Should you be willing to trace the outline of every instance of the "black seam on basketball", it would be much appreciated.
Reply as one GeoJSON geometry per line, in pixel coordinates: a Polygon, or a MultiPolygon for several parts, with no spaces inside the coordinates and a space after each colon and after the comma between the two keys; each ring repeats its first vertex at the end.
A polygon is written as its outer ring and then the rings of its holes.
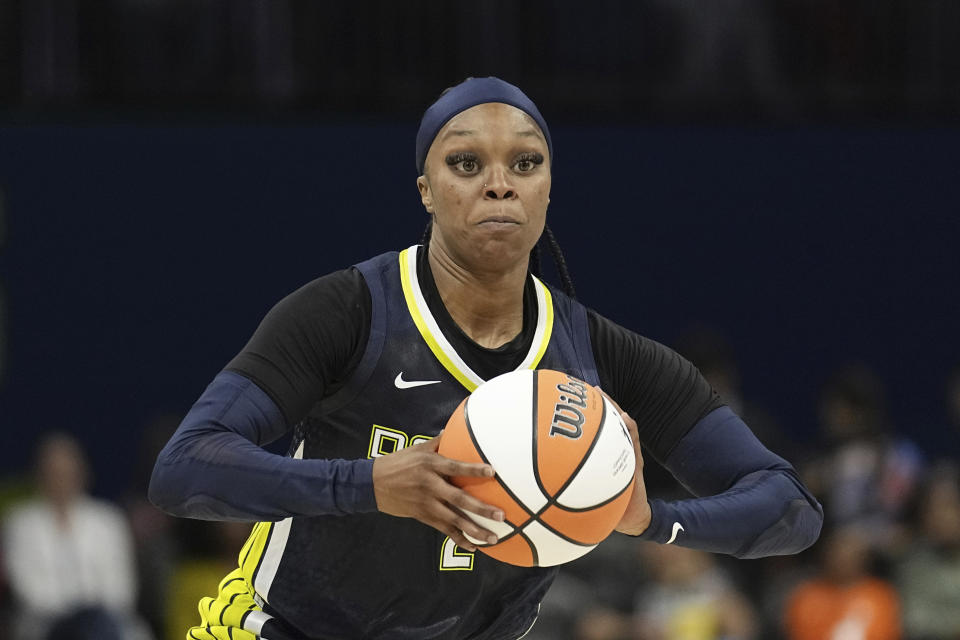
{"type": "MultiPolygon", "coordinates": [[[[571,538],[557,530],[541,519],[541,515],[551,506],[556,506],[558,509],[569,512],[584,512],[589,511],[605,504],[611,501],[623,493],[629,485],[620,491],[616,496],[606,501],[590,507],[581,509],[569,509],[553,502],[548,504],[534,515],[519,526],[516,530],[521,531],[527,527],[531,523],[536,522],[559,537],[573,544],[580,546],[594,546],[599,543],[586,543],[571,538]]],[[[500,540],[504,541],[515,534],[512,533],[500,540]]]]}
{"type": "MultiPolygon", "coordinates": [[[[616,499],[626,491],[631,485],[634,479],[632,474],[626,484],[611,497],[599,503],[583,508],[574,508],[564,506],[555,500],[552,503],[560,509],[569,512],[581,512],[591,510],[602,506],[616,499]]],[[[606,409],[606,403],[604,400],[603,407],[603,412],[601,419],[600,427],[598,430],[598,436],[605,423],[606,409]]],[[[571,479],[576,476],[579,468],[571,475],[571,479]]],[[[563,489],[557,492],[558,497],[562,493],[563,489]]],[[[587,454],[584,458],[584,461],[589,456],[589,450],[587,454]]],[[[591,444],[591,451],[594,445],[591,444]]]]}
{"type": "MultiPolygon", "coordinates": [[[[631,485],[629,481],[627,484],[611,497],[603,501],[588,507],[579,508],[567,507],[559,503],[554,504],[557,508],[566,512],[573,513],[584,512],[593,510],[603,506],[615,500],[623,494],[631,485]]],[[[633,479],[631,476],[631,483],[633,479]]]]}
{"type": "Polygon", "coordinates": [[[551,506],[557,505],[558,496],[562,493],[576,476],[585,463],[596,444],[603,429],[606,412],[606,404],[601,396],[603,410],[601,415],[601,419],[593,440],[581,460],[565,482],[558,490],[555,495],[549,496],[546,504],[537,512],[533,514],[533,519],[539,521],[539,516],[547,510],[551,506]]]}
{"type": "Polygon", "coordinates": [[[546,489],[543,483],[539,470],[538,451],[539,427],[538,423],[539,389],[539,371],[535,369],[532,373],[532,415],[531,428],[532,450],[532,468],[535,480],[544,497],[548,500],[550,499],[550,494],[546,489]]]}
{"type": "Polygon", "coordinates": [[[587,543],[574,539],[563,533],[555,529],[538,517],[535,517],[536,522],[552,533],[566,541],[572,544],[583,547],[593,547],[600,543],[587,543]]]}
{"type": "MultiPolygon", "coordinates": [[[[534,514],[532,519],[559,537],[575,545],[593,547],[598,543],[585,543],[571,538],[557,530],[541,519],[542,514],[551,506],[556,506],[561,509],[568,510],[557,503],[557,498],[566,488],[579,472],[585,463],[599,439],[600,435],[603,430],[606,416],[606,403],[601,395],[602,410],[600,422],[593,439],[581,460],[562,487],[557,491],[556,495],[549,498],[547,503],[544,507],[534,514]]],[[[601,505],[595,505],[583,510],[586,511],[601,505]]],[[[530,522],[529,521],[520,526],[523,528],[527,526],[530,522]]],[[[620,495],[625,489],[621,489],[617,495],[620,495]]]]}
{"type": "Polygon", "coordinates": [[[255,569],[251,577],[251,584],[255,586],[256,579],[261,568],[264,559],[267,553],[271,539],[275,529],[275,523],[270,523],[265,543],[260,558],[259,558],[255,569]]]}
{"type": "MultiPolygon", "coordinates": [[[[605,424],[606,410],[606,401],[600,393],[600,399],[602,410],[598,427],[590,444],[578,464],[562,486],[555,492],[558,497],[570,484],[576,477],[589,457],[599,440],[605,424]]],[[[556,497],[552,499],[555,504],[556,497]]]]}
{"type": "MultiPolygon", "coordinates": [[[[483,462],[487,464],[491,464],[488,458],[485,454],[476,437],[470,421],[468,408],[471,397],[468,397],[464,407],[464,420],[467,432],[475,449],[483,462]]],[[[498,473],[495,472],[494,479],[500,486],[514,501],[518,505],[529,515],[533,517],[534,515],[530,508],[515,494],[510,489],[502,479],[498,473]]]]}
{"type": "MultiPolygon", "coordinates": [[[[514,525],[508,521],[504,522],[510,526],[511,526],[512,530],[511,532],[499,538],[497,542],[492,544],[482,543],[474,543],[478,548],[483,547],[491,547],[499,544],[508,540],[516,535],[521,532],[521,528],[514,525]]],[[[532,518],[526,521],[528,522],[532,521],[532,518]]]]}

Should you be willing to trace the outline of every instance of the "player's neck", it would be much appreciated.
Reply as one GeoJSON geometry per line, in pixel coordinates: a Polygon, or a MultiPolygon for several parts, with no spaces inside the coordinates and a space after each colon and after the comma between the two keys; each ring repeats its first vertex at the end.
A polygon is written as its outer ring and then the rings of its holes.
{"type": "Polygon", "coordinates": [[[527,273],[527,264],[517,265],[501,272],[475,273],[459,265],[444,252],[431,250],[428,255],[429,265],[440,297],[449,314],[463,332],[479,345],[488,348],[496,348],[515,338],[523,330],[523,294],[527,273]]]}

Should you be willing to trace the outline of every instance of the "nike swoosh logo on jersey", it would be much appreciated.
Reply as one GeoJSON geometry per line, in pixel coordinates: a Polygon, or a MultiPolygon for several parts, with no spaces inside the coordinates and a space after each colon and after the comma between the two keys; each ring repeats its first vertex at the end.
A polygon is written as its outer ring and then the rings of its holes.
{"type": "Polygon", "coordinates": [[[673,525],[671,538],[665,544],[670,544],[674,542],[677,536],[680,531],[685,531],[684,527],[680,523],[675,521],[673,525]]]}
{"type": "Polygon", "coordinates": [[[403,372],[400,372],[394,380],[395,386],[399,389],[405,389],[428,385],[440,383],[442,381],[436,380],[414,381],[407,381],[403,379],[403,372]]]}

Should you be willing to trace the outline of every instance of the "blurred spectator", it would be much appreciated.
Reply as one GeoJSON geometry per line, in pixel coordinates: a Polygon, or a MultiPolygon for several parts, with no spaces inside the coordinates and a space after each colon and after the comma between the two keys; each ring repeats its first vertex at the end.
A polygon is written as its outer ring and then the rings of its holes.
{"type": "Polygon", "coordinates": [[[715,561],[715,556],[700,551],[669,545],[643,544],[640,549],[641,556],[652,575],[636,588],[632,617],[601,606],[587,611],[577,622],[576,631],[578,640],[746,640],[757,637],[759,626],[754,610],[715,561]]]}
{"type": "Polygon", "coordinates": [[[66,638],[108,640],[150,638],[134,618],[135,572],[129,528],[122,511],[110,504],[87,496],[88,473],[86,461],[79,445],[72,436],[57,433],[42,440],[37,457],[38,496],[10,510],[4,524],[4,546],[8,579],[15,601],[14,640],[32,640],[66,638]]]}
{"type": "Polygon", "coordinates": [[[542,602],[539,619],[524,640],[571,640],[587,638],[613,638],[606,624],[629,630],[636,590],[649,579],[648,571],[638,552],[638,543],[634,538],[620,534],[613,534],[590,553],[561,567],[559,574],[542,602]],[[589,623],[580,624],[581,632],[577,634],[578,620],[590,611],[589,623]]]}
{"type": "Polygon", "coordinates": [[[875,373],[864,365],[852,365],[841,369],[828,381],[821,394],[819,408],[821,432],[825,454],[809,463],[804,470],[811,491],[822,500],[828,518],[836,526],[857,525],[885,551],[893,551],[903,540],[898,522],[913,494],[922,469],[923,459],[919,448],[910,440],[894,435],[887,418],[882,386],[875,373]]]}
{"type": "MultiPolygon", "coordinates": [[[[695,364],[713,388],[736,413],[741,416],[761,442],[774,452],[791,459],[802,459],[797,443],[763,407],[745,394],[740,370],[733,347],[729,340],[717,330],[707,327],[700,327],[688,331],[676,341],[675,347],[678,352],[695,364]]],[[[758,606],[763,638],[774,637],[781,627],[779,619],[785,595],[806,573],[803,560],[806,554],[787,556],[778,556],[748,561],[742,561],[723,556],[716,557],[716,561],[727,570],[739,577],[746,596],[758,606]]]]}
{"type": "Polygon", "coordinates": [[[550,20],[540,20],[536,4],[501,2],[424,4],[430,10],[411,13],[404,4],[382,2],[261,0],[109,0],[100,3],[69,0],[11,0],[0,3],[0,62],[0,97],[11,105],[154,108],[168,104],[189,110],[211,106],[219,108],[363,109],[395,117],[397,108],[420,106],[435,87],[477,72],[538,77],[555,102],[551,112],[629,117],[683,113],[787,120],[880,114],[897,121],[907,117],[955,119],[957,106],[958,48],[955,32],[960,10],[952,0],[930,0],[905,5],[891,0],[860,2],[729,0],[608,0],[592,5],[591,29],[583,30],[581,2],[551,2],[550,20]],[[589,82],[590,91],[563,90],[589,82]],[[473,47],[457,47],[467,34],[473,47]],[[517,28],[534,20],[538,30],[517,28]]]}
{"type": "Polygon", "coordinates": [[[788,97],[788,86],[780,75],[778,53],[774,44],[769,3],[762,0],[712,0],[708,2],[693,0],[659,0],[678,17],[680,23],[677,68],[673,87],[665,87],[667,99],[673,99],[683,108],[694,111],[719,107],[723,109],[757,107],[771,115],[787,115],[794,108],[788,97]]]}
{"type": "Polygon", "coordinates": [[[785,612],[785,629],[789,640],[896,640],[902,636],[898,595],[890,583],[870,574],[871,550],[869,541],[859,530],[848,527],[836,531],[821,543],[822,560],[819,572],[815,577],[800,584],[789,597],[785,612]]]}
{"type": "Polygon", "coordinates": [[[35,0],[21,3],[22,59],[23,94],[26,100],[33,103],[74,98],[81,84],[80,63],[79,18],[80,9],[76,0],[35,0]]]}
{"type": "Polygon", "coordinates": [[[166,606],[164,638],[171,640],[182,640],[187,630],[199,622],[197,604],[201,599],[215,593],[223,577],[237,566],[237,557],[252,528],[252,523],[223,521],[213,522],[182,520],[178,525],[182,524],[180,539],[188,546],[183,551],[183,559],[178,563],[169,579],[167,592],[162,599],[166,606]]]}
{"type": "Polygon", "coordinates": [[[905,631],[911,640],[960,640],[960,473],[955,465],[940,467],[933,471],[921,496],[919,515],[920,537],[905,553],[897,571],[897,581],[903,601],[905,631]]]}
{"type": "Polygon", "coordinates": [[[155,636],[160,637],[164,636],[164,622],[166,615],[166,601],[170,580],[182,550],[176,535],[177,519],[162,512],[147,501],[147,489],[153,466],[160,451],[174,432],[182,419],[181,415],[160,415],[148,422],[143,429],[134,465],[133,477],[124,504],[130,519],[139,579],[137,587],[138,597],[137,610],[150,626],[155,636]]]}
{"type": "Polygon", "coordinates": [[[747,601],[735,588],[727,575],[716,564],[716,557],[701,551],[670,545],[644,545],[643,552],[651,571],[653,580],[645,585],[638,594],[635,609],[636,637],[645,640],[746,640],[756,637],[758,625],[754,611],[747,601]]]}
{"type": "Polygon", "coordinates": [[[140,99],[167,100],[173,95],[186,96],[194,100],[203,100],[215,97],[227,102],[236,97],[254,103],[271,104],[285,102],[294,94],[296,66],[293,53],[296,45],[292,8],[288,0],[261,1],[257,0],[203,0],[196,2],[177,0],[113,0],[112,18],[121,56],[109,66],[119,78],[126,93],[140,99]]]}
{"type": "Polygon", "coordinates": [[[143,427],[132,478],[124,504],[129,515],[139,576],[137,610],[149,625],[155,637],[173,640],[182,640],[187,629],[197,623],[197,602],[215,591],[222,577],[236,566],[237,556],[251,529],[251,523],[235,522],[212,522],[174,518],[157,509],[146,498],[150,475],[159,453],[182,420],[182,415],[162,414],[153,418],[143,427]]]}

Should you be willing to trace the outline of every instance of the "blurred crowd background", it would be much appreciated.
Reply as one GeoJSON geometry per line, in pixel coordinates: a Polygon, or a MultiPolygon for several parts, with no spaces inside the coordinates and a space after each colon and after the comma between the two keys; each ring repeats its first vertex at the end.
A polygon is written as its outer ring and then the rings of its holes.
{"type": "Polygon", "coordinates": [[[424,97],[481,68],[525,81],[525,89],[551,108],[553,116],[593,122],[608,119],[668,121],[692,117],[741,121],[955,119],[960,100],[957,80],[960,46],[955,39],[960,10],[954,1],[830,0],[717,0],[707,3],[690,0],[598,0],[594,3],[496,0],[473,3],[363,1],[243,0],[6,0],[0,6],[0,98],[14,107],[86,109],[206,109],[213,113],[273,109],[308,116],[358,113],[391,117],[422,114],[424,97]]]}
{"type": "MultiPolygon", "coordinates": [[[[0,477],[0,637],[18,640],[75,638],[180,639],[197,618],[196,605],[232,567],[250,525],[172,519],[153,508],[144,495],[154,459],[202,388],[237,351],[273,302],[311,278],[416,241],[425,222],[414,188],[413,141],[420,114],[442,89],[468,76],[497,75],[522,87],[545,113],[557,150],[550,216],[584,303],[690,358],[769,447],[792,461],[827,509],[823,537],[799,556],[745,561],[613,536],[591,554],[564,567],[529,638],[540,640],[807,640],[960,640],[960,127],[960,4],[952,0],[624,0],[509,2],[238,0],[0,0],[0,477]]],[[[649,493],[660,498],[685,495],[654,461],[646,460],[649,493]]]]}

